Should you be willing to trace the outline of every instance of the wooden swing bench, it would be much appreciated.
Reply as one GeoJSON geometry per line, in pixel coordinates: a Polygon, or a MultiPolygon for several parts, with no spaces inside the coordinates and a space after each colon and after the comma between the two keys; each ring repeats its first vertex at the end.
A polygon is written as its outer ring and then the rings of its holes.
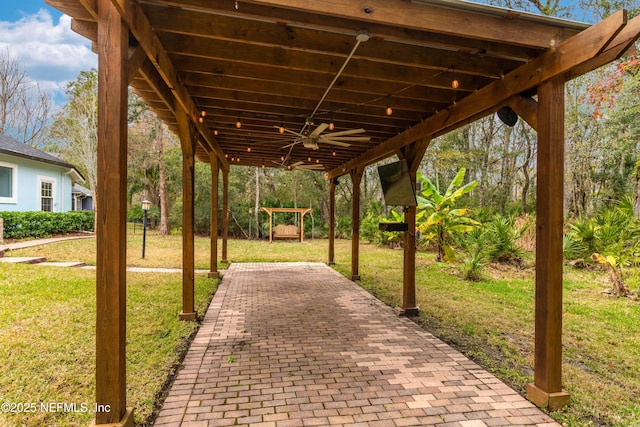
{"type": "Polygon", "coordinates": [[[312,212],[312,209],[306,208],[269,208],[263,207],[260,209],[269,215],[269,243],[275,238],[288,239],[297,239],[302,243],[304,240],[304,215],[312,212]],[[273,213],[292,213],[298,215],[301,226],[280,224],[273,226],[273,213]]]}
{"type": "Polygon", "coordinates": [[[288,225],[280,224],[276,225],[273,231],[273,238],[278,238],[287,239],[289,238],[300,239],[300,235],[298,227],[294,225],[288,225]]]}

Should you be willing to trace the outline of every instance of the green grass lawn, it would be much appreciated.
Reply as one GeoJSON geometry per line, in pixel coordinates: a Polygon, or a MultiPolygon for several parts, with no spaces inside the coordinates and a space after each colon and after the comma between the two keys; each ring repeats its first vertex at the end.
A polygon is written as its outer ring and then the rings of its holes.
{"type": "MultiPolygon", "coordinates": [[[[93,417],[91,413],[43,412],[38,405],[60,402],[92,405],[95,400],[95,271],[70,268],[0,264],[0,385],[0,402],[36,404],[39,408],[33,413],[12,413],[0,412],[0,426],[31,426],[87,426],[93,417]]],[[[177,319],[181,308],[181,274],[128,273],[127,289],[128,293],[127,364],[128,404],[135,407],[135,420],[141,426],[154,412],[157,395],[176,366],[190,336],[197,328],[197,322],[182,322],[177,319]]],[[[204,313],[218,282],[199,275],[196,280],[196,306],[199,313],[204,313]]]]}
{"type": "MultiPolygon", "coordinates": [[[[25,368],[14,375],[6,364],[3,368],[1,390],[10,390],[13,395],[3,392],[3,398],[67,399],[92,401],[93,365],[93,274],[76,270],[56,276],[56,271],[34,267],[1,267],[0,283],[5,283],[5,275],[20,284],[2,288],[1,319],[3,323],[0,356],[16,365],[32,366],[35,371],[25,368]],[[53,379],[53,363],[69,376],[53,379]],[[28,350],[23,355],[16,350],[21,346],[28,350]],[[42,277],[32,285],[29,277],[42,277]]],[[[613,299],[600,293],[606,286],[605,272],[577,270],[566,267],[564,286],[564,385],[573,398],[569,407],[552,415],[565,426],[640,426],[640,302],[626,299],[613,299]]],[[[484,274],[484,280],[474,283],[461,280],[454,266],[434,263],[434,254],[421,252],[416,256],[417,298],[421,313],[416,321],[469,356],[520,391],[532,380],[533,348],[534,271],[492,266],[484,274]]],[[[129,276],[130,321],[129,342],[130,383],[129,402],[135,406],[139,417],[151,412],[155,393],[136,390],[136,369],[166,378],[167,368],[148,369],[152,359],[174,356],[181,341],[177,329],[192,326],[175,320],[179,311],[180,279],[177,275],[162,276],[152,280],[142,274],[129,276]],[[171,343],[150,355],[150,350],[139,337],[152,337],[153,342],[165,333],[171,343]],[[154,313],[167,310],[164,322],[154,318],[154,313]],[[136,328],[136,315],[145,320],[136,328]],[[142,350],[135,350],[137,340],[142,350]]],[[[361,285],[389,305],[400,305],[402,283],[402,252],[362,243],[360,254],[361,285]]],[[[230,240],[228,256],[231,262],[268,261],[327,261],[327,240],[266,242],[230,240]]],[[[146,259],[140,259],[141,235],[129,235],[129,265],[180,267],[181,236],[160,237],[151,233],[147,240],[146,259]]],[[[44,255],[51,260],[81,260],[90,264],[95,262],[94,240],[81,240],[54,244],[16,252],[9,255],[44,255]]],[[[338,240],[336,244],[336,269],[347,276],[350,272],[350,241],[338,240]]],[[[209,239],[196,237],[196,268],[209,268],[209,239]]],[[[198,286],[201,301],[214,286],[207,279],[199,279],[198,286]]]]}

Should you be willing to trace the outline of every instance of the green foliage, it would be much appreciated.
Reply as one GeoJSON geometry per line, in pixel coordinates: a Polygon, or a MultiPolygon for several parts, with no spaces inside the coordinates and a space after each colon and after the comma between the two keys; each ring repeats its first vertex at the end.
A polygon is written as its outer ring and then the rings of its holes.
{"type": "Polygon", "coordinates": [[[11,239],[38,238],[47,237],[58,234],[65,234],[84,231],[93,231],[94,223],[94,211],[74,211],[62,213],[58,212],[47,212],[35,211],[33,212],[0,212],[0,217],[2,217],[4,222],[4,237],[11,239]]]}
{"type": "Polygon", "coordinates": [[[482,269],[488,264],[489,260],[487,252],[487,232],[485,228],[481,227],[477,227],[468,233],[459,236],[459,245],[464,249],[466,253],[461,262],[460,270],[463,278],[470,281],[478,281],[482,280],[482,269]]]}
{"type": "Polygon", "coordinates": [[[462,185],[466,169],[461,167],[445,192],[441,194],[439,188],[427,178],[418,174],[423,189],[418,197],[418,210],[423,216],[417,222],[417,228],[424,234],[426,239],[435,242],[438,249],[437,261],[441,262],[454,259],[454,252],[452,246],[454,235],[468,233],[481,224],[469,216],[469,209],[463,209],[455,208],[456,202],[464,195],[470,192],[479,184],[475,181],[462,185]]]}
{"type": "Polygon", "coordinates": [[[565,256],[568,260],[581,258],[586,259],[596,252],[605,256],[612,255],[624,263],[637,263],[640,255],[640,224],[633,214],[633,205],[628,198],[623,200],[615,206],[605,210],[590,218],[576,219],[568,224],[568,232],[565,237],[566,245],[569,250],[565,252],[565,256]]]}
{"type": "Polygon", "coordinates": [[[515,216],[506,217],[499,215],[495,215],[491,221],[486,226],[487,237],[489,244],[489,258],[493,261],[520,266],[522,265],[522,250],[517,246],[517,242],[527,229],[527,226],[517,227],[515,223],[515,216]]]}

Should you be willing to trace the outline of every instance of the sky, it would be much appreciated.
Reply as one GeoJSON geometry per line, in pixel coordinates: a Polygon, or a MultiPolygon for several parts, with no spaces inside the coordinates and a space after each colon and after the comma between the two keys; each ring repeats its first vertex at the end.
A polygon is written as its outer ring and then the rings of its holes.
{"type": "Polygon", "coordinates": [[[50,92],[58,105],[64,102],[64,90],[68,82],[75,80],[80,71],[97,67],[97,57],[91,50],[90,42],[70,29],[71,19],[49,6],[42,0],[0,0],[0,51],[8,50],[11,55],[19,59],[24,70],[30,79],[39,83],[41,87],[50,92]]]}

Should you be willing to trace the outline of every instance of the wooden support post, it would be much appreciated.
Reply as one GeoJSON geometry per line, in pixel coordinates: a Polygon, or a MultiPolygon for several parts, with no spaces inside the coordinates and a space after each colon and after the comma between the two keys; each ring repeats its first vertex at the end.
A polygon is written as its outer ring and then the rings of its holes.
{"type": "Polygon", "coordinates": [[[564,80],[560,76],[542,84],[538,89],[538,122],[537,188],[536,251],[535,337],[534,368],[534,383],[527,386],[527,398],[538,406],[556,410],[569,403],[569,394],[562,390],[561,374],[562,370],[562,280],[563,258],[562,246],[563,236],[563,194],[564,172],[564,80]]]}
{"type": "Polygon", "coordinates": [[[195,308],[195,297],[194,293],[195,281],[195,254],[194,239],[195,231],[194,227],[195,217],[194,207],[195,203],[194,194],[195,172],[194,168],[196,137],[195,130],[187,113],[180,109],[176,115],[176,119],[182,151],[182,228],[183,262],[182,274],[183,282],[183,304],[182,311],[179,315],[180,320],[194,320],[198,317],[195,308]]]}
{"type": "MultiPolygon", "coordinates": [[[[416,302],[415,258],[416,256],[416,206],[409,206],[405,208],[404,219],[409,229],[404,233],[403,264],[403,285],[402,308],[401,315],[410,316],[415,316],[419,314],[419,309],[416,302]]],[[[409,170],[409,175],[413,188],[416,189],[416,179],[417,171],[431,139],[426,138],[402,149],[403,156],[407,162],[409,170]]]]}
{"type": "Polygon", "coordinates": [[[352,257],[351,262],[352,266],[351,271],[351,280],[355,281],[360,280],[359,269],[359,240],[360,218],[360,185],[363,173],[363,168],[355,168],[350,173],[353,188],[352,193],[352,257]]]}
{"type": "Polygon", "coordinates": [[[211,198],[210,221],[210,271],[208,275],[211,278],[218,278],[219,275],[217,263],[218,251],[218,216],[219,202],[218,198],[219,176],[219,164],[218,157],[212,150],[209,155],[212,179],[211,184],[211,198]]]}
{"type": "Polygon", "coordinates": [[[228,195],[229,169],[223,169],[222,173],[223,183],[223,192],[222,227],[222,258],[221,262],[228,263],[227,248],[228,239],[229,223],[228,195]]]}
{"type": "Polygon", "coordinates": [[[111,0],[98,0],[98,41],[96,45],[98,56],[98,126],[96,212],[96,242],[97,246],[96,275],[96,400],[98,407],[95,420],[96,425],[133,426],[133,409],[126,407],[126,269],[127,153],[127,134],[128,70],[127,65],[129,33],[111,0]]]}
{"type": "Polygon", "coordinates": [[[302,212],[299,213],[300,217],[300,242],[302,243],[304,240],[304,213],[302,212]]]}
{"type": "Polygon", "coordinates": [[[330,180],[329,195],[329,236],[328,261],[328,265],[335,265],[335,195],[336,187],[338,182],[337,178],[330,180]]]}

